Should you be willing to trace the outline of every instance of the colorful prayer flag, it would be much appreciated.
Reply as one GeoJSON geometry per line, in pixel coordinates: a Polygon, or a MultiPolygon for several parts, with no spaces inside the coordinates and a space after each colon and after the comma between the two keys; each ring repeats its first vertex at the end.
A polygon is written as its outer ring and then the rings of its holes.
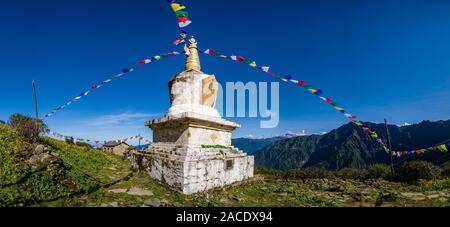
{"type": "Polygon", "coordinates": [[[174,12],[177,12],[181,10],[186,9],[186,7],[181,5],[177,3],[172,3],[171,6],[174,12]]]}

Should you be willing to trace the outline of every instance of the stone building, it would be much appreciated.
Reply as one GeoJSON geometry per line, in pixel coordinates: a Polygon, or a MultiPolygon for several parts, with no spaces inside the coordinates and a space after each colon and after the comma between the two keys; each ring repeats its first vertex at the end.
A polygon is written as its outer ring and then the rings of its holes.
{"type": "Polygon", "coordinates": [[[135,168],[147,172],[149,176],[168,185],[174,190],[184,194],[192,194],[246,180],[254,176],[254,158],[231,146],[232,132],[241,126],[235,123],[222,119],[216,108],[216,103],[218,88],[218,83],[215,76],[202,73],[201,69],[196,40],[192,37],[189,48],[190,53],[186,61],[185,70],[170,80],[169,87],[171,102],[171,107],[164,117],[146,123],[153,131],[153,143],[145,153],[133,152],[130,156],[135,168]]]}
{"type": "Polygon", "coordinates": [[[103,151],[117,155],[123,157],[127,155],[131,146],[124,142],[109,142],[103,145],[103,151]]]}

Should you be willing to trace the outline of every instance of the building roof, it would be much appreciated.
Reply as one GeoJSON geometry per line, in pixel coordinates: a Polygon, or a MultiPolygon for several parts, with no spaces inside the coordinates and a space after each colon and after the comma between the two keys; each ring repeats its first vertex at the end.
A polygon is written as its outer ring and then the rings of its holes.
{"type": "Polygon", "coordinates": [[[114,142],[109,142],[103,145],[103,147],[114,147],[118,146],[122,144],[124,144],[128,146],[131,146],[124,142],[122,142],[112,141],[114,142]]]}

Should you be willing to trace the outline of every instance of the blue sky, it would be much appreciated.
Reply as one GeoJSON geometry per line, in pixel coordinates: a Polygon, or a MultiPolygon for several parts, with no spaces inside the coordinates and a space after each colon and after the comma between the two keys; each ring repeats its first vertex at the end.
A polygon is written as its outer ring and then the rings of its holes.
{"type": "MultiPolygon", "coordinates": [[[[201,49],[212,48],[228,54],[234,53],[256,60],[259,64],[270,65],[275,72],[292,74],[296,78],[305,80],[324,91],[326,95],[338,101],[349,111],[365,121],[381,122],[385,116],[393,123],[414,123],[423,120],[450,119],[450,1],[398,1],[388,0],[346,1],[342,0],[316,1],[276,1],[236,0],[194,1],[180,0],[188,9],[193,23],[188,30],[197,37],[201,49]]],[[[76,96],[94,84],[127,67],[135,65],[139,61],[159,53],[181,49],[170,44],[179,35],[174,15],[165,0],[146,1],[142,0],[53,0],[32,1],[16,0],[1,0],[0,5],[0,74],[2,79],[0,93],[0,119],[6,120],[10,114],[18,112],[33,115],[31,79],[37,80],[41,115],[76,96]]],[[[162,116],[169,107],[167,81],[183,69],[184,56],[178,56],[149,65],[112,83],[46,120],[50,128],[61,133],[89,139],[119,139],[141,133],[146,137],[151,137],[151,132],[142,125],[144,121],[162,116]]],[[[244,126],[235,133],[235,137],[251,135],[263,137],[304,130],[311,133],[324,132],[346,123],[346,119],[312,95],[292,85],[280,84],[280,126],[274,129],[262,130],[258,127],[261,119],[231,118],[244,126]]],[[[239,81],[277,81],[262,73],[251,69],[246,66],[202,55],[201,59],[204,72],[216,75],[220,82],[239,81]]]]}

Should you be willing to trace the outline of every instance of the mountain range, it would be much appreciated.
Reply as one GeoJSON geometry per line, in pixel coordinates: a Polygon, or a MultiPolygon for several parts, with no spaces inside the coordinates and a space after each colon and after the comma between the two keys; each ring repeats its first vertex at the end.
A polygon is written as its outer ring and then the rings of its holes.
{"type": "MultiPolygon", "coordinates": [[[[390,164],[390,156],[367,134],[357,126],[352,123],[348,123],[328,133],[321,135],[299,136],[291,138],[278,137],[263,139],[248,139],[242,138],[233,140],[233,145],[255,156],[256,164],[270,168],[285,169],[291,169],[309,167],[321,167],[333,170],[352,167],[353,168],[365,167],[372,164],[379,163],[390,164]]],[[[406,126],[389,125],[393,150],[411,150],[420,149],[448,142],[450,138],[450,120],[445,121],[424,121],[420,123],[406,126]]],[[[450,154],[434,153],[429,153],[424,155],[399,158],[394,159],[395,163],[399,164],[406,160],[423,160],[441,164],[450,160],[450,154]]],[[[365,121],[365,125],[374,131],[386,141],[386,132],[384,124],[378,124],[365,121]]]]}
{"type": "Polygon", "coordinates": [[[240,138],[234,139],[232,140],[233,146],[234,146],[246,152],[246,153],[251,155],[260,150],[277,141],[284,140],[289,138],[293,138],[294,137],[280,136],[276,136],[278,137],[264,138],[240,138]]]}

